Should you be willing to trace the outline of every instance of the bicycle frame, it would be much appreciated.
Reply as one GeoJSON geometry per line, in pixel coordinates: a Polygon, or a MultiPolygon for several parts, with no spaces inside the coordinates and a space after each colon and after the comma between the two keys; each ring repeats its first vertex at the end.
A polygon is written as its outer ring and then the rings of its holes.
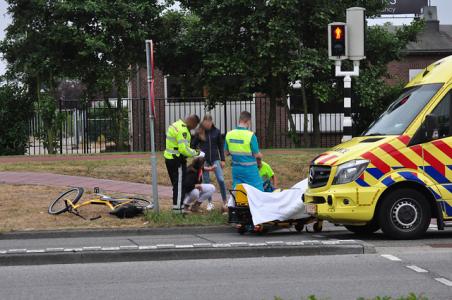
{"type": "Polygon", "coordinates": [[[94,205],[102,205],[106,206],[110,208],[110,210],[113,210],[121,206],[132,202],[133,200],[134,199],[120,198],[112,198],[107,200],[102,198],[104,197],[96,194],[96,198],[89,200],[79,204],[73,204],[71,200],[65,199],[66,205],[72,209],[69,210],[73,210],[77,211],[81,207],[93,204],[94,205]],[[115,202],[120,202],[116,205],[115,202]]]}

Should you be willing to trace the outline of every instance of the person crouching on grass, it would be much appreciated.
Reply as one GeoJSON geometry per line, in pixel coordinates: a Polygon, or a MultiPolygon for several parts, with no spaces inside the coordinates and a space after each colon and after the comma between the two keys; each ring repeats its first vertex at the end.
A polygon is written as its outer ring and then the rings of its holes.
{"type": "Polygon", "coordinates": [[[277,179],[270,165],[262,160],[261,158],[256,159],[259,171],[259,174],[262,179],[263,183],[263,187],[265,192],[273,192],[278,183],[277,184],[277,179]]]}
{"type": "Polygon", "coordinates": [[[186,193],[185,195],[183,213],[198,212],[201,204],[206,200],[212,197],[215,191],[215,186],[212,184],[201,183],[203,182],[203,171],[212,171],[214,167],[205,167],[205,160],[202,156],[194,159],[192,163],[188,166],[185,177],[183,183],[184,189],[186,193]]]}

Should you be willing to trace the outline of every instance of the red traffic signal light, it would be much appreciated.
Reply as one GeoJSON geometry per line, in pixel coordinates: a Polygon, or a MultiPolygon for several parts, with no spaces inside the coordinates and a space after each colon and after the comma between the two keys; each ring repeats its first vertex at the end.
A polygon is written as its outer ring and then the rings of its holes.
{"type": "Polygon", "coordinates": [[[347,31],[346,33],[347,28],[345,23],[334,23],[329,25],[329,53],[330,59],[343,59],[347,57],[347,31]]]}
{"type": "Polygon", "coordinates": [[[345,35],[344,33],[344,29],[343,27],[345,26],[335,26],[334,28],[333,26],[334,35],[334,39],[338,41],[344,39],[345,35]]]}

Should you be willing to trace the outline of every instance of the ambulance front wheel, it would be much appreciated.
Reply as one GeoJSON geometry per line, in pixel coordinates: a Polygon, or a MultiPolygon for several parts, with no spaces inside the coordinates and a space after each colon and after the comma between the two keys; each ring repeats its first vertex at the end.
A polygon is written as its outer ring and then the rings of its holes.
{"type": "Polygon", "coordinates": [[[322,232],[323,228],[323,223],[324,222],[320,221],[318,222],[317,222],[313,224],[313,228],[314,232],[318,233],[321,232],[322,232]]]}
{"type": "Polygon", "coordinates": [[[429,226],[431,219],[431,208],[426,196],[421,192],[411,188],[402,188],[393,191],[386,195],[382,200],[379,213],[379,224],[383,232],[388,236],[394,239],[413,239],[418,238],[426,232],[429,226]]]}

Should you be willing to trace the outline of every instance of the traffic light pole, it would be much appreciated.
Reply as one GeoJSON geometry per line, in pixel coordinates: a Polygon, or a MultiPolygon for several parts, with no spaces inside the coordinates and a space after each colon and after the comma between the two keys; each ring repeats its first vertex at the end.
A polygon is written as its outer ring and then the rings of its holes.
{"type": "Polygon", "coordinates": [[[359,76],[359,71],[360,61],[353,61],[353,71],[342,71],[342,60],[335,60],[335,72],[337,77],[344,77],[344,107],[343,130],[343,135],[342,142],[344,142],[352,139],[353,126],[351,105],[352,103],[352,92],[351,90],[352,76],[359,76]]]}
{"type": "Polygon", "coordinates": [[[340,22],[335,22],[328,24],[328,53],[329,59],[335,61],[335,72],[336,77],[344,77],[344,107],[343,130],[343,134],[342,143],[351,139],[353,135],[352,106],[352,96],[351,85],[353,76],[359,76],[360,60],[365,59],[365,36],[366,24],[365,9],[361,7],[354,7],[346,9],[346,23],[340,22]],[[353,62],[353,71],[342,71],[342,60],[349,60],[353,62]]]}

